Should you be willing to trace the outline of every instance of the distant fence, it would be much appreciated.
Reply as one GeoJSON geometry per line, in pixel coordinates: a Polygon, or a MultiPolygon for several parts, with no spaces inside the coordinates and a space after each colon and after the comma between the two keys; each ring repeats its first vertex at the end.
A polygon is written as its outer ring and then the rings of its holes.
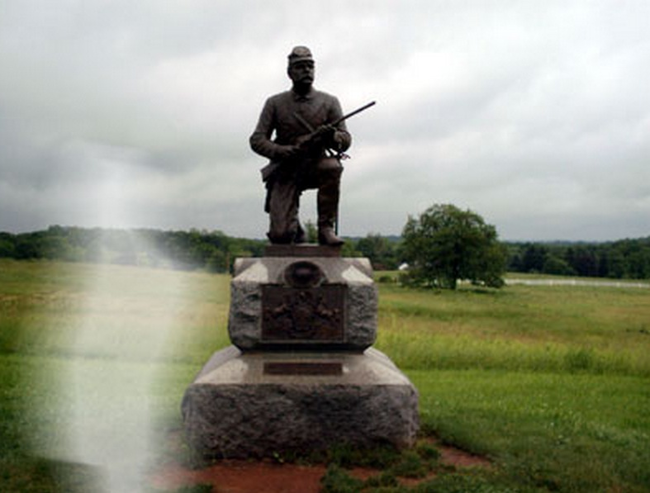
{"type": "Polygon", "coordinates": [[[505,279],[506,285],[517,285],[540,286],[578,286],[601,287],[635,288],[650,288],[650,283],[646,283],[625,281],[598,281],[571,279],[505,279]]]}

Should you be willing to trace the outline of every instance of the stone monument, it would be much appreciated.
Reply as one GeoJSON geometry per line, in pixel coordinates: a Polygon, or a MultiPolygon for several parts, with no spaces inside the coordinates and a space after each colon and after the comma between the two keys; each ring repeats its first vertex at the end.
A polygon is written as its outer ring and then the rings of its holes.
{"type": "Polygon", "coordinates": [[[413,445],[419,426],[417,390],[387,356],[371,347],[377,335],[377,292],[369,259],[340,257],[342,241],[335,232],[342,154],[351,142],[338,101],[331,96],[313,91],[313,61],[309,49],[297,46],[289,56],[289,74],[294,84],[292,90],[268,99],[250,143],[253,149],[272,160],[262,173],[267,186],[266,210],[270,213],[269,245],[263,258],[236,259],[231,287],[231,299],[228,329],[232,345],[215,353],[188,387],[183,398],[182,411],[188,445],[203,457],[241,458],[270,456],[277,453],[303,453],[344,443],[359,447],[390,444],[399,448],[413,445]],[[318,187],[319,245],[304,244],[304,233],[298,219],[298,200],[301,190],[318,187]],[[315,102],[319,103],[316,112],[309,108],[315,102]],[[303,129],[293,125],[296,119],[303,129]],[[275,141],[268,140],[275,131],[275,141]]]}

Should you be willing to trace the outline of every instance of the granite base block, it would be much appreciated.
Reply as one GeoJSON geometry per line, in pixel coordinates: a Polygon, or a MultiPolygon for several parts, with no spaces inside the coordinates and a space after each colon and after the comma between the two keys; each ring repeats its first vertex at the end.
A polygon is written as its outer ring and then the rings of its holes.
{"type": "Polygon", "coordinates": [[[336,347],[340,349],[361,351],[371,346],[376,340],[378,295],[372,276],[372,268],[368,259],[359,258],[311,257],[267,257],[257,258],[237,259],[231,287],[231,298],[228,329],[231,342],[241,350],[259,350],[279,348],[290,346],[309,349],[336,347]],[[309,266],[313,269],[314,279],[313,285],[296,286],[302,279],[289,279],[292,267],[298,265],[309,266]],[[281,326],[284,317],[285,324],[277,330],[265,326],[265,320],[270,318],[281,326]],[[272,301],[265,305],[265,293],[270,295],[273,290],[275,294],[272,301]],[[333,302],[329,293],[337,294],[342,302],[333,302]],[[326,332],[333,327],[341,327],[333,333],[326,332]],[[278,333],[285,334],[281,339],[273,336],[278,333]],[[319,325],[327,330],[318,330],[319,325]]]}
{"type": "Polygon", "coordinates": [[[383,353],[371,348],[362,353],[335,352],[331,353],[243,353],[232,346],[215,353],[186,391],[183,399],[182,410],[187,439],[193,450],[206,457],[233,458],[262,457],[285,452],[307,452],[345,443],[360,447],[388,444],[401,448],[413,445],[419,427],[417,391],[408,379],[383,353]]]}

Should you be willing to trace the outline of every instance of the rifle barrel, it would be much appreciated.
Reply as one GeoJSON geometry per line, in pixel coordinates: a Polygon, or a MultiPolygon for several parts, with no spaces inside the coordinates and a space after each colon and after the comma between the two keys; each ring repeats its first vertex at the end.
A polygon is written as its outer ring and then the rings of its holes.
{"type": "Polygon", "coordinates": [[[343,116],[331,124],[335,126],[349,118],[367,109],[376,104],[376,101],[373,101],[343,116]]]}

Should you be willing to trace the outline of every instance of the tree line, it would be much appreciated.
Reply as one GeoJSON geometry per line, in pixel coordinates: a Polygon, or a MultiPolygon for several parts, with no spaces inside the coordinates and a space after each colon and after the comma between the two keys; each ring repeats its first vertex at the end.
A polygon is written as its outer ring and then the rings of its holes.
{"type": "Polygon", "coordinates": [[[62,260],[76,262],[104,263],[172,268],[186,270],[202,269],[214,272],[226,272],[231,268],[235,258],[239,257],[262,256],[266,241],[231,237],[219,231],[201,231],[193,229],[188,231],[165,231],[146,229],[129,230],[51,226],[46,230],[20,234],[0,233],[0,257],[11,258],[19,260],[38,259],[62,260]]]}
{"type": "MultiPolygon", "coordinates": [[[[76,262],[103,263],[160,267],[188,270],[200,269],[215,272],[229,272],[236,257],[262,257],[267,244],[267,240],[231,237],[220,231],[192,230],[166,231],[147,229],[134,229],[130,230],[94,228],[68,227],[55,225],[40,231],[17,234],[0,231],[0,258],[10,258],[18,260],[30,260],[43,259],[76,262]]],[[[399,251],[396,247],[399,237],[385,237],[378,234],[370,234],[363,238],[348,238],[341,255],[351,257],[368,256],[378,270],[395,270],[399,264],[399,251]]],[[[307,224],[307,230],[314,229],[313,225],[307,224]]]]}
{"type": "Polygon", "coordinates": [[[552,274],[591,277],[638,279],[650,279],[650,237],[637,239],[626,239],[612,242],[592,243],[577,242],[573,243],[564,242],[542,243],[508,243],[508,270],[515,272],[552,274]]]}
{"type": "MultiPolygon", "coordinates": [[[[126,230],[52,226],[45,230],[20,234],[0,233],[0,257],[22,260],[41,259],[163,267],[187,270],[200,269],[215,272],[229,272],[236,257],[263,256],[266,240],[231,237],[219,231],[192,230],[186,231],[165,231],[146,229],[126,230]]],[[[536,273],[613,278],[650,279],[650,237],[599,243],[573,242],[501,242],[506,252],[505,265],[509,272],[536,273]]],[[[347,238],[342,255],[351,257],[360,256],[369,258],[376,270],[395,270],[410,259],[409,250],[414,248],[400,236],[384,236],[374,232],[363,237],[347,238]]]]}
{"type": "MultiPolygon", "coordinates": [[[[505,268],[509,272],[609,278],[616,279],[650,279],[650,237],[627,239],[605,242],[500,242],[506,250],[506,259],[505,268]]],[[[386,237],[375,234],[371,234],[363,238],[357,239],[354,248],[364,256],[369,258],[377,270],[395,270],[410,257],[405,249],[404,237],[386,237]]],[[[419,245],[415,244],[413,248],[418,249],[419,245]]]]}

